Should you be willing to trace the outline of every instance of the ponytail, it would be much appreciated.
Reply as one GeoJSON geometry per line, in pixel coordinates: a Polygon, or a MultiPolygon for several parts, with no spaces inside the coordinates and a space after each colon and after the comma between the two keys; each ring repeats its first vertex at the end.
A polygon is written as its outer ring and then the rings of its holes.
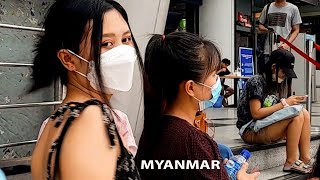
{"type": "Polygon", "coordinates": [[[145,65],[146,77],[144,97],[145,108],[144,111],[144,128],[141,140],[151,148],[146,152],[152,152],[152,148],[156,146],[164,124],[161,121],[167,106],[170,106],[177,96],[179,92],[179,86],[183,81],[192,80],[200,82],[210,73],[217,69],[220,65],[220,53],[214,44],[208,41],[201,39],[198,35],[184,32],[174,32],[165,36],[157,34],[152,36],[147,45],[145,56],[145,65]]]}

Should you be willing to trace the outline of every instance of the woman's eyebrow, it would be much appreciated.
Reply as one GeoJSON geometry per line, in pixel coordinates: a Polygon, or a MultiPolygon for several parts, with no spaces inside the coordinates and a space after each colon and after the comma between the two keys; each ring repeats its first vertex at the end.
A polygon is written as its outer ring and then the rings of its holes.
{"type": "MultiPolygon", "coordinates": [[[[103,37],[114,37],[117,35],[114,33],[107,33],[103,34],[103,37]]],[[[123,35],[126,35],[131,33],[131,31],[129,30],[125,32],[124,31],[123,35]]]]}

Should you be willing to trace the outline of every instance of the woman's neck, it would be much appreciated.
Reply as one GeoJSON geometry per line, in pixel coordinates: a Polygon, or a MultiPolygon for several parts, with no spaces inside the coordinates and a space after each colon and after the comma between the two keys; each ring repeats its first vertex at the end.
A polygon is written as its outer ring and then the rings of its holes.
{"type": "Polygon", "coordinates": [[[281,3],[281,1],[279,2],[275,1],[275,6],[281,8],[281,7],[285,7],[287,4],[287,2],[286,1],[282,1],[281,3]]]}
{"type": "Polygon", "coordinates": [[[194,122],[197,111],[197,110],[193,105],[188,102],[182,101],[178,101],[178,100],[167,106],[167,107],[164,114],[174,116],[185,120],[190,123],[190,124],[194,126],[194,122]]]}
{"type": "MultiPolygon", "coordinates": [[[[75,102],[83,102],[87,101],[91,99],[97,99],[102,102],[104,101],[102,95],[95,92],[93,92],[84,87],[77,83],[73,82],[68,82],[66,96],[63,101],[63,104],[74,101],[75,102]]],[[[109,100],[110,100],[111,96],[112,95],[104,95],[106,96],[105,98],[109,100]]]]}

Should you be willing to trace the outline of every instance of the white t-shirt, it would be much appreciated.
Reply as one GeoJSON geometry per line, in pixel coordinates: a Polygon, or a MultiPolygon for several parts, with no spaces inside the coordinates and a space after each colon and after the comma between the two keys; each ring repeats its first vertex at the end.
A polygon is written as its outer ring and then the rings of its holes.
{"type": "MultiPolygon", "coordinates": [[[[271,2],[268,12],[268,22],[266,25],[267,17],[266,15],[267,5],[264,8],[261,13],[261,14],[259,22],[267,27],[273,28],[275,32],[279,35],[286,39],[288,39],[289,35],[291,34],[292,28],[294,25],[298,25],[302,23],[302,21],[298,7],[291,3],[287,2],[286,6],[282,7],[277,7],[274,2],[272,4],[271,2]]],[[[265,46],[265,54],[269,54],[270,52],[269,40],[267,38],[265,46]]],[[[273,50],[277,49],[277,47],[273,47],[273,50]]]]}

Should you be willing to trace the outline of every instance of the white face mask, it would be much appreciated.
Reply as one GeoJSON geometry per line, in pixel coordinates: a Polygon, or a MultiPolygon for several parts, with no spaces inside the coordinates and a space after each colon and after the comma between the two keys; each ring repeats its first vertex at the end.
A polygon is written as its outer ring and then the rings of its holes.
{"type": "MultiPolygon", "coordinates": [[[[285,80],[278,77],[277,81],[279,84],[283,82],[285,80]]],[[[276,81],[276,74],[272,74],[272,79],[275,83],[276,81]]]]}
{"type": "MultiPolygon", "coordinates": [[[[104,84],[102,88],[103,92],[110,94],[113,94],[117,92],[123,92],[131,90],[133,79],[134,65],[137,58],[135,48],[127,45],[120,45],[100,55],[100,65],[101,73],[104,84]]],[[[94,61],[89,61],[69,50],[68,51],[72,54],[76,56],[89,64],[89,73],[86,75],[80,72],[74,71],[87,78],[91,85],[95,90],[100,91],[98,80],[97,76],[95,72],[95,66],[94,61]]]]}

